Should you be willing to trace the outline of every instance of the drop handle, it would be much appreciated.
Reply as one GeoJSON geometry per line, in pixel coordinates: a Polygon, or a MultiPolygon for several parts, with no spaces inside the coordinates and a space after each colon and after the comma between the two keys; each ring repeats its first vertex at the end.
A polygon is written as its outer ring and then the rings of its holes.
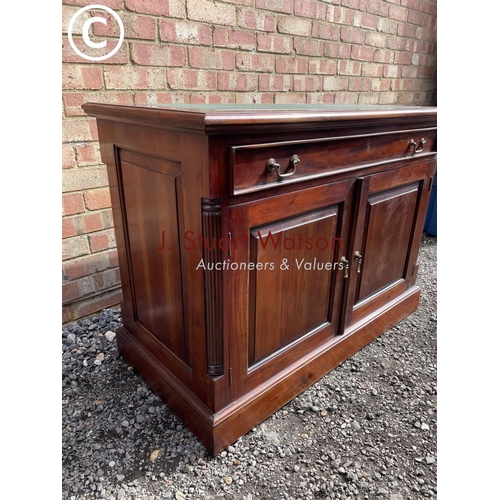
{"type": "Polygon", "coordinates": [[[411,148],[413,147],[414,149],[414,153],[419,153],[423,151],[424,149],[424,147],[427,142],[424,138],[421,138],[418,144],[412,139],[409,142],[408,147],[411,148]]]}
{"type": "Polygon", "coordinates": [[[361,271],[361,265],[363,257],[359,252],[360,251],[355,251],[354,256],[354,257],[357,262],[357,268],[356,273],[358,273],[358,275],[361,271]]]}
{"type": "Polygon", "coordinates": [[[349,262],[346,258],[345,256],[342,256],[340,260],[340,263],[344,264],[344,277],[345,279],[348,278],[348,268],[349,262]]]}
{"type": "Polygon", "coordinates": [[[291,176],[295,173],[296,169],[298,163],[300,163],[300,159],[298,155],[294,154],[290,159],[288,169],[291,168],[293,169],[290,172],[284,173],[281,172],[281,165],[273,158],[269,159],[266,164],[266,171],[271,172],[276,171],[277,176],[280,180],[291,176]]]}

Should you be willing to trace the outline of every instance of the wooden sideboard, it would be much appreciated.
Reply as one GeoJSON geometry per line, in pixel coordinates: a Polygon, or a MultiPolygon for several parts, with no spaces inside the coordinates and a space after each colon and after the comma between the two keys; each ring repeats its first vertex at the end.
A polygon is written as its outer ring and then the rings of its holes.
{"type": "Polygon", "coordinates": [[[357,351],[418,307],[420,289],[416,286],[417,258],[436,162],[436,107],[304,105],[287,106],[183,105],[140,107],[87,103],[82,108],[97,120],[102,159],[107,164],[123,292],[123,327],[116,332],[120,353],[214,455],[221,451],[357,351]]]}

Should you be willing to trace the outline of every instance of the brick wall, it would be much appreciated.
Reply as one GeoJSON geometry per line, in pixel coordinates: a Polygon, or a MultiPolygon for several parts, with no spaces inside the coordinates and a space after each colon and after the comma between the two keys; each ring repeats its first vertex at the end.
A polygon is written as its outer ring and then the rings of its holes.
{"type": "MultiPolygon", "coordinates": [[[[120,286],[112,218],[105,165],[101,164],[95,120],[83,115],[81,105],[88,101],[127,104],[182,102],[241,103],[337,103],[427,105],[436,105],[436,0],[99,0],[63,0],[63,62],[62,73],[63,95],[63,193],[62,197],[63,265],[63,323],[117,304],[120,299],[120,286]],[[97,3],[108,6],[121,17],[125,30],[125,41],[115,55],[102,62],[87,61],[73,51],[68,41],[67,28],[71,17],[83,6],[97,3]]],[[[93,23],[94,41],[108,40],[107,52],[119,38],[118,24],[106,13],[98,10],[97,15],[110,19],[107,24],[93,23]]],[[[80,16],[73,29],[75,44],[84,53],[89,53],[81,37],[82,24],[93,15],[88,11],[80,16]]]]}

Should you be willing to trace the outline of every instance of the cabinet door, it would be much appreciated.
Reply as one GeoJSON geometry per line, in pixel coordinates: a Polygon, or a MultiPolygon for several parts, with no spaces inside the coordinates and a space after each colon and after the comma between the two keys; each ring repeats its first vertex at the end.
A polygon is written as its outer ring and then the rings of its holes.
{"type": "Polygon", "coordinates": [[[232,400],[251,390],[293,364],[339,332],[342,298],[345,282],[337,262],[342,251],[342,243],[348,239],[346,217],[349,212],[349,195],[355,180],[347,180],[234,206],[230,210],[230,228],[232,240],[231,267],[229,271],[229,313],[228,334],[231,352],[232,400]]]}
{"type": "Polygon", "coordinates": [[[355,324],[399,297],[415,284],[418,252],[435,168],[435,162],[432,160],[406,167],[358,178],[358,199],[352,244],[346,257],[349,261],[348,291],[345,324],[346,328],[355,324]]]}

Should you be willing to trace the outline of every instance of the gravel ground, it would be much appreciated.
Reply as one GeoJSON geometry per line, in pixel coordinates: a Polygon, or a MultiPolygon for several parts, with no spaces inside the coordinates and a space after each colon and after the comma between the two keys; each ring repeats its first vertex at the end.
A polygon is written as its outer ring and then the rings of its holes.
{"type": "Polygon", "coordinates": [[[419,284],[423,288],[419,309],[327,375],[215,458],[209,453],[123,360],[117,351],[114,331],[122,323],[119,309],[101,311],[99,315],[71,324],[62,330],[62,441],[63,447],[62,498],[70,500],[99,498],[141,500],[164,499],[314,499],[319,498],[397,500],[432,498],[437,496],[436,469],[437,380],[436,347],[437,239],[424,234],[419,255],[419,284]]]}

